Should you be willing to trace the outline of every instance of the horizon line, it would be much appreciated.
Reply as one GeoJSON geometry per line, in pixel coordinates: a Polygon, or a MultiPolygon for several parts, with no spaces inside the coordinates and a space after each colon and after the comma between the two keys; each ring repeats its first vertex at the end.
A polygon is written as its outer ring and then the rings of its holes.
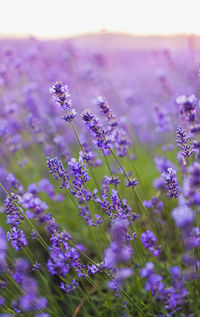
{"type": "Polygon", "coordinates": [[[1,34],[0,32],[0,40],[3,39],[29,39],[33,38],[37,40],[61,40],[77,38],[79,37],[93,35],[116,35],[129,36],[138,38],[151,37],[161,37],[165,38],[170,37],[189,37],[191,36],[196,37],[200,37],[200,33],[185,32],[181,33],[152,33],[135,33],[125,32],[111,31],[102,30],[95,32],[90,32],[76,33],[64,36],[65,35],[57,36],[44,36],[33,34],[1,34]]]}

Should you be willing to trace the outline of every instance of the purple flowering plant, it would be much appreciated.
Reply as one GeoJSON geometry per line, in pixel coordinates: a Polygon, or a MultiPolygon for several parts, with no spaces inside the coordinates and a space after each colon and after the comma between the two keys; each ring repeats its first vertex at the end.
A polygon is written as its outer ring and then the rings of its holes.
{"type": "MultiPolygon", "coordinates": [[[[185,70],[180,65],[180,57],[173,53],[160,51],[160,61],[155,62],[154,51],[145,57],[148,71],[145,75],[138,66],[143,63],[135,53],[127,59],[129,67],[126,71],[122,68],[120,59],[126,60],[122,51],[113,60],[108,52],[98,54],[89,50],[86,55],[71,42],[57,41],[54,48],[50,44],[30,38],[28,51],[21,42],[17,47],[0,49],[0,124],[1,151],[0,180],[1,187],[0,232],[0,316],[48,317],[53,316],[172,316],[199,316],[200,306],[198,299],[200,294],[200,229],[199,225],[200,201],[200,110],[197,85],[192,76],[193,68],[185,70]],[[154,78],[151,73],[157,73],[164,64],[167,73],[154,78]],[[187,94],[178,96],[184,87],[187,94]],[[111,63],[117,63],[119,69],[114,69],[111,63]],[[136,80],[131,74],[134,69],[136,80]]],[[[181,58],[189,65],[188,54],[182,52],[181,58]]]]}

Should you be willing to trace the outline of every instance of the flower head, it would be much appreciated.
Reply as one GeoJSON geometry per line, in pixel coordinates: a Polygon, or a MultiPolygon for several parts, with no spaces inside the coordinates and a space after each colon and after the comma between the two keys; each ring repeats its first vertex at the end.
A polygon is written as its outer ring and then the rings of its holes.
{"type": "Polygon", "coordinates": [[[174,198],[173,197],[177,198],[179,196],[178,183],[177,185],[176,171],[174,169],[170,168],[168,168],[167,171],[162,173],[162,177],[164,178],[165,182],[165,184],[168,190],[168,194],[170,198],[174,198]]]}
{"type": "Polygon", "coordinates": [[[49,90],[50,93],[53,94],[54,98],[55,99],[57,104],[61,106],[64,110],[67,110],[71,108],[72,104],[72,103],[70,95],[68,86],[63,84],[61,81],[57,81],[57,82],[53,84],[51,88],[49,90]]]}

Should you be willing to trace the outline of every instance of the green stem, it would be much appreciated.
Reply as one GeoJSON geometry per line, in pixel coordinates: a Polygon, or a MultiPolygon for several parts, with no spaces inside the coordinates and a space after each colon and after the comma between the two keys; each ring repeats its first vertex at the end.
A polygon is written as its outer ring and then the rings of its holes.
{"type": "MultiPolygon", "coordinates": [[[[97,264],[88,256],[83,252],[81,251],[73,245],[73,244],[71,241],[72,246],[83,256],[89,261],[93,264],[102,272],[111,280],[113,281],[113,278],[106,272],[107,271],[103,269],[97,264]]],[[[121,290],[121,291],[126,298],[131,302],[142,315],[142,316],[146,317],[145,316],[141,308],[138,306],[137,301],[138,301],[136,297],[135,300],[135,301],[131,299],[127,293],[123,290],[121,290]]]]}

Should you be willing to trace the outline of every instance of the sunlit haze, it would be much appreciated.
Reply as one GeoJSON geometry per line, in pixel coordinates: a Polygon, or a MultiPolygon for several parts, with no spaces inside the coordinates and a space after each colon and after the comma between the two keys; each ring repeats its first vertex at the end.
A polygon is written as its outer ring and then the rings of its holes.
{"type": "Polygon", "coordinates": [[[37,0],[8,0],[1,1],[0,20],[0,36],[27,36],[31,35],[44,38],[52,38],[68,36],[101,31],[130,33],[138,35],[161,34],[180,34],[187,33],[200,34],[199,12],[200,4],[199,0],[125,0],[37,0]]]}

